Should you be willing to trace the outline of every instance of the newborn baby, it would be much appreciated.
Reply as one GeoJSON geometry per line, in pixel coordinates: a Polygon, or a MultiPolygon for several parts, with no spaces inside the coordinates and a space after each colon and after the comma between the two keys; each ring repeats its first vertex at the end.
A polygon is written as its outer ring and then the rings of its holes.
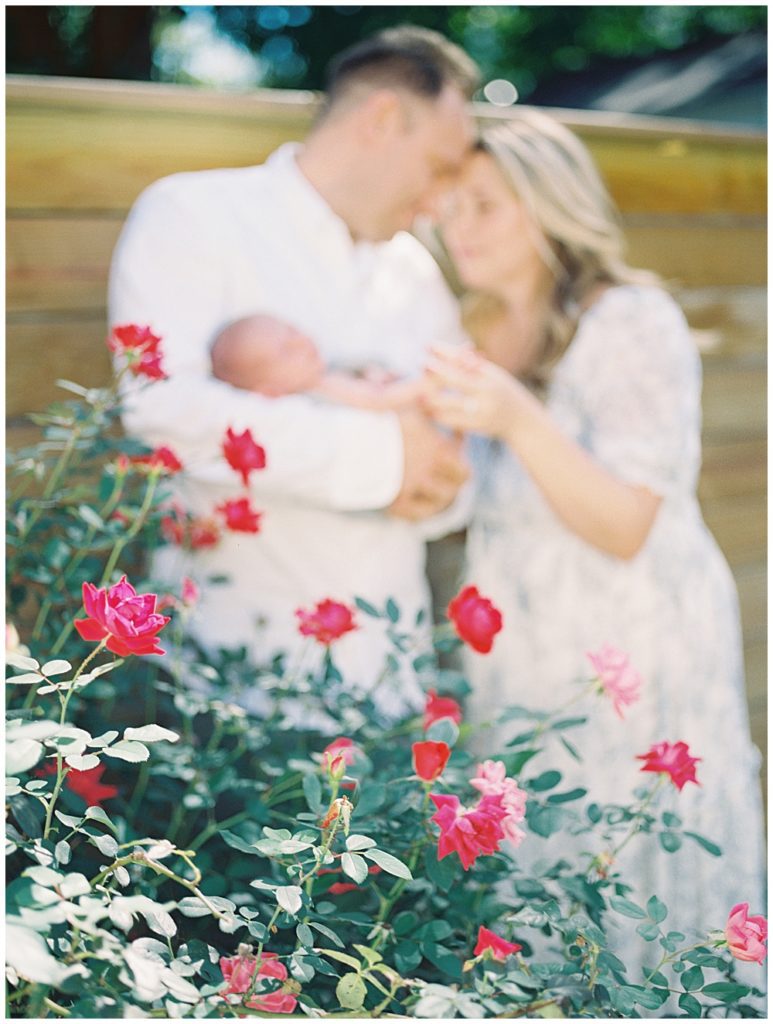
{"type": "Polygon", "coordinates": [[[420,380],[403,380],[379,367],[366,367],[359,374],[327,370],[313,341],[292,325],[268,314],[257,314],[235,321],[222,330],[213,343],[211,353],[213,376],[236,387],[256,392],[268,397],[276,397],[305,392],[345,405],[379,411],[398,410],[415,401],[421,392],[420,380]]]}

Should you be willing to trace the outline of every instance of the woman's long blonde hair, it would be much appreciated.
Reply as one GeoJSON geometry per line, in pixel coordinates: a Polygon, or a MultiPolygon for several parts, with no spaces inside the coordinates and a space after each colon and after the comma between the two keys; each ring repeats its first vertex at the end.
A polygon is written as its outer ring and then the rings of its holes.
{"type": "MultiPolygon", "coordinates": [[[[535,360],[528,373],[528,381],[538,389],[545,386],[553,366],[565,352],[575,332],[583,307],[598,284],[657,283],[656,275],[629,267],[624,258],[625,245],[617,211],[590,155],[577,136],[553,118],[534,109],[516,108],[507,122],[483,131],[476,148],[492,157],[543,236],[537,239],[542,257],[553,276],[554,285],[535,360]]],[[[476,335],[475,323],[488,322],[497,314],[498,299],[473,292],[463,300],[472,335],[476,335]]]]}

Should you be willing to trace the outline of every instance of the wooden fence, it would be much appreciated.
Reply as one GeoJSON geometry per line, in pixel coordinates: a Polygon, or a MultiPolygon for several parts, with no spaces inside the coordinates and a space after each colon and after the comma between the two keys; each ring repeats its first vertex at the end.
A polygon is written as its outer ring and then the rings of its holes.
{"type": "MultiPolygon", "coordinates": [[[[175,86],[13,76],[7,78],[7,407],[9,443],[26,436],[23,416],[59,395],[52,382],[61,375],[91,386],[106,380],[105,295],[109,257],[130,205],[147,183],[174,171],[258,163],[282,141],[302,137],[311,120],[316,100],[311,93],[259,91],[247,96],[175,86]]],[[[690,122],[559,111],[558,116],[578,132],[592,151],[623,214],[632,262],[656,270],[674,283],[702,354],[704,370],[704,464],[699,490],[704,514],[731,564],[741,595],[750,708],[756,742],[764,749],[766,737],[766,146],[761,133],[724,131],[690,122]]],[[[482,120],[508,116],[480,107],[482,120]]]]}

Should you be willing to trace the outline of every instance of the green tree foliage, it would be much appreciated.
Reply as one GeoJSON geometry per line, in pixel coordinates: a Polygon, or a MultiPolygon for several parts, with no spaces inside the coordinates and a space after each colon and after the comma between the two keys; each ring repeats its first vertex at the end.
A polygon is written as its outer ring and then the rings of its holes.
{"type": "Polygon", "coordinates": [[[7,68],[9,72],[143,79],[196,81],[196,75],[166,66],[156,58],[166,30],[193,17],[210,13],[215,30],[259,59],[260,84],[271,87],[320,89],[324,83],[324,68],[333,53],[379,29],[405,21],[439,30],[463,47],[478,61],[486,79],[505,77],[514,83],[523,99],[557,74],[591,68],[595,62],[609,58],[636,59],[767,27],[766,6],[697,6],[645,5],[614,7],[603,5],[575,6],[322,6],[244,5],[201,7],[115,7],[93,6],[8,7],[7,12],[7,68]]]}

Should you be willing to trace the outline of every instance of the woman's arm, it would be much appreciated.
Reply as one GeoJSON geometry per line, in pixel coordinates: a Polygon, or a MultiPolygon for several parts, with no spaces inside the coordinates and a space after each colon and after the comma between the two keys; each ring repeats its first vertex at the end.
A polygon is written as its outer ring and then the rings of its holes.
{"type": "Polygon", "coordinates": [[[597,549],[622,559],[630,559],[642,548],[653,523],[662,498],[646,488],[626,483],[604,469],[578,444],[562,432],[542,403],[505,370],[474,353],[436,350],[425,378],[425,402],[432,416],[445,427],[484,434],[505,441],[518,457],[553,509],[570,530],[597,549]]]}

